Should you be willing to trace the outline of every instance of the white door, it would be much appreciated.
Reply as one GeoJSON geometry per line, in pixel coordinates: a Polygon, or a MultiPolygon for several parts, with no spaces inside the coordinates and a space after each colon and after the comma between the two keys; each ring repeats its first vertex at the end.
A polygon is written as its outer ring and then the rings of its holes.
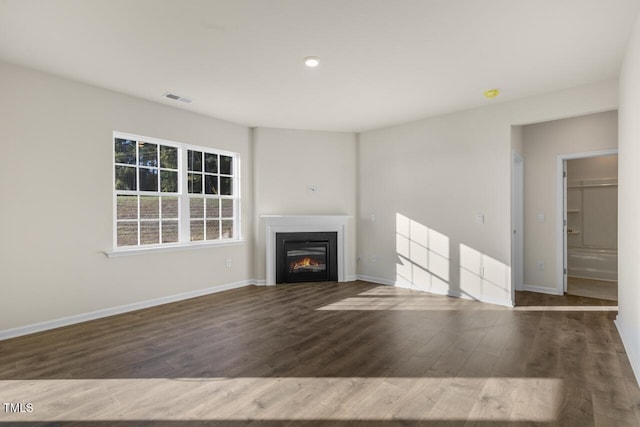
{"type": "Polygon", "coordinates": [[[523,217],[524,213],[524,162],[519,153],[513,150],[512,161],[512,178],[511,195],[512,204],[511,208],[512,214],[511,222],[512,242],[512,301],[515,302],[515,290],[522,290],[524,277],[523,277],[524,225],[523,217]]]}

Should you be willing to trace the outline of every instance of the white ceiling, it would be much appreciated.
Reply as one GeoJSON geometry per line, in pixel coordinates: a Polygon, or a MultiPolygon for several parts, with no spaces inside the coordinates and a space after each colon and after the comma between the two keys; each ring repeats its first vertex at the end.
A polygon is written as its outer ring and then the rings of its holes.
{"type": "Polygon", "coordinates": [[[361,131],[575,86],[616,78],[640,3],[636,0],[40,0],[0,0],[0,59],[49,72],[110,89],[249,126],[346,131],[361,131]],[[191,106],[160,97],[167,90],[194,100],[191,106]],[[304,56],[319,55],[322,64],[314,70],[303,66],[304,56]],[[501,95],[492,102],[482,97],[484,89],[501,88],[501,95]]]}

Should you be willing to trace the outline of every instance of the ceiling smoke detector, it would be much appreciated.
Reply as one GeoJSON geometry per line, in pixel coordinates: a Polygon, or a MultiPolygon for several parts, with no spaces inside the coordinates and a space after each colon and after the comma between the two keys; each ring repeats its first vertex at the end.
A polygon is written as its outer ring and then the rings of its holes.
{"type": "Polygon", "coordinates": [[[487,90],[484,92],[484,96],[489,99],[491,99],[497,97],[499,94],[499,89],[489,89],[491,90],[487,90]]]}
{"type": "Polygon", "coordinates": [[[192,100],[188,98],[177,95],[169,92],[165,92],[162,96],[166,98],[182,102],[189,104],[192,103],[192,100]]]}

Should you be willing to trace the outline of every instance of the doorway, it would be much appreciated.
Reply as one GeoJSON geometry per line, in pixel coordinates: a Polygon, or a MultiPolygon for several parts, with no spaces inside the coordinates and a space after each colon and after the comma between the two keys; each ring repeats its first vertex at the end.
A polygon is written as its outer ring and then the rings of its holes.
{"type": "Polygon", "coordinates": [[[524,250],[524,162],[523,158],[516,150],[512,150],[511,189],[511,250],[512,268],[511,272],[512,286],[512,302],[515,307],[515,291],[519,291],[523,289],[524,275],[524,262],[523,258],[524,250]]]}
{"type": "Polygon", "coordinates": [[[559,204],[561,218],[558,242],[561,246],[561,261],[559,274],[563,288],[562,293],[579,296],[612,300],[617,300],[617,159],[617,150],[607,150],[598,152],[582,153],[558,156],[558,170],[562,172],[558,178],[559,192],[563,200],[559,204]]]}

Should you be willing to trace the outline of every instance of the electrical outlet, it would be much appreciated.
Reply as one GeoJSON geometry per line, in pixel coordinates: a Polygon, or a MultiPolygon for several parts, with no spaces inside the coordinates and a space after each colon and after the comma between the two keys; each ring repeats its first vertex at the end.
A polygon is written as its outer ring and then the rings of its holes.
{"type": "Polygon", "coordinates": [[[230,268],[232,264],[232,260],[230,259],[226,259],[225,262],[225,266],[226,268],[230,268]]]}
{"type": "Polygon", "coordinates": [[[544,270],[544,261],[538,261],[537,265],[537,269],[540,270],[544,270]]]}
{"type": "Polygon", "coordinates": [[[376,222],[376,214],[374,213],[373,212],[370,216],[371,222],[376,222]]]}
{"type": "Polygon", "coordinates": [[[371,258],[371,263],[376,263],[377,261],[377,257],[376,255],[372,255],[371,258]]]}

